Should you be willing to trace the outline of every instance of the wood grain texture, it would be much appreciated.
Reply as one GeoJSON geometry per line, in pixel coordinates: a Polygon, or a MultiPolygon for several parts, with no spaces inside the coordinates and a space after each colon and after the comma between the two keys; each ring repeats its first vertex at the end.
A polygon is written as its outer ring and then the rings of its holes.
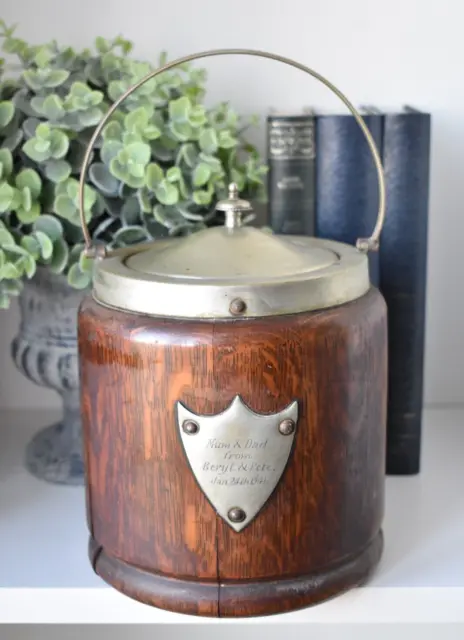
{"type": "Polygon", "coordinates": [[[103,308],[88,297],[81,306],[79,317],[79,340],[89,527],[96,544],[103,548],[94,566],[106,580],[130,596],[160,607],[203,615],[261,615],[311,604],[349,588],[369,573],[380,555],[378,541],[384,506],[387,347],[385,302],[377,290],[373,290],[350,304],[324,311],[270,318],[227,321],[187,321],[142,317],[103,308]],[[195,482],[177,435],[174,407],[179,400],[195,413],[210,415],[224,411],[237,394],[257,413],[278,412],[295,399],[299,401],[299,418],[294,450],[277,488],[257,518],[239,534],[218,517],[195,482]],[[177,605],[163,593],[182,583],[201,586],[202,597],[196,600],[179,589],[177,605]],[[300,579],[299,588],[288,588],[286,597],[278,598],[280,581],[289,585],[300,579]],[[143,587],[129,584],[141,570],[143,587]],[[120,567],[133,567],[132,579],[120,567]],[[147,587],[151,573],[154,583],[147,587]]]}
{"type": "Polygon", "coordinates": [[[147,567],[168,575],[217,579],[216,517],[203,495],[198,491],[194,477],[188,471],[175,426],[174,404],[182,398],[199,413],[215,412],[211,356],[211,332],[205,332],[202,325],[177,323],[178,333],[173,336],[171,323],[151,320],[116,313],[98,306],[89,298],[80,308],[79,337],[84,445],[87,475],[91,532],[108,553],[138,567],[147,567]]]}
{"type": "Polygon", "coordinates": [[[216,326],[214,342],[217,356],[215,379],[221,390],[225,406],[238,393],[255,412],[266,413],[279,411],[297,398],[300,413],[292,458],[275,493],[261,513],[245,530],[237,535],[222,519],[218,523],[219,578],[223,580],[270,578],[310,573],[338,562],[343,558],[358,553],[378,532],[383,514],[383,488],[385,467],[386,375],[386,338],[385,311],[381,297],[373,291],[357,302],[324,312],[288,316],[277,322],[275,318],[260,321],[252,330],[244,324],[236,324],[232,330],[224,324],[216,326]]]}

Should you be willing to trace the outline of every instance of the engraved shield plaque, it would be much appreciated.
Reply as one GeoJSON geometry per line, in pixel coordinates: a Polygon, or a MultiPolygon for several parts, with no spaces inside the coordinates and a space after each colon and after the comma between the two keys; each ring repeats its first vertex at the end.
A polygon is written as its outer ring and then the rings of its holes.
{"type": "Polygon", "coordinates": [[[275,489],[287,464],[294,440],[298,415],[298,405],[296,400],[280,412],[272,414],[258,414],[249,409],[237,395],[230,406],[222,413],[211,416],[198,415],[190,411],[181,403],[177,401],[177,415],[179,432],[190,467],[200,487],[219,515],[237,532],[245,528],[260,511],[275,489]]]}

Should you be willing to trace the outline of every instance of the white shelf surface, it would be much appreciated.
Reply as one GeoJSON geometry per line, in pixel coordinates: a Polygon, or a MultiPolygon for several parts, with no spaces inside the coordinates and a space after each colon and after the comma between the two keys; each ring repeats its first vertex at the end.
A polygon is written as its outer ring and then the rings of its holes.
{"type": "MultiPolygon", "coordinates": [[[[253,624],[262,623],[266,619],[216,620],[165,612],[134,601],[108,586],[92,571],[87,555],[87,533],[83,488],[50,485],[29,475],[22,464],[25,445],[37,429],[50,423],[57,416],[46,412],[17,411],[0,413],[0,623],[193,623],[232,624],[236,622],[253,624]]],[[[368,584],[318,606],[267,618],[267,622],[346,623],[381,622],[464,622],[464,409],[429,409],[424,412],[422,471],[417,477],[387,477],[386,513],[384,522],[385,548],[381,564],[368,584]]]]}

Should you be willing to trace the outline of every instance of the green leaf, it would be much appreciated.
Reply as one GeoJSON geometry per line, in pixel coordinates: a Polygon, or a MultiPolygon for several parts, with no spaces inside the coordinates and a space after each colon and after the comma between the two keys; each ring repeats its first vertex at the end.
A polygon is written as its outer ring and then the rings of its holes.
{"type": "Polygon", "coordinates": [[[86,256],[84,251],[82,251],[79,257],[79,261],[78,262],[80,270],[84,273],[91,274],[93,273],[94,260],[86,256]]]}
{"type": "Polygon", "coordinates": [[[106,165],[110,165],[112,159],[116,157],[123,147],[122,143],[120,141],[112,139],[106,139],[100,151],[100,155],[101,159],[106,165]]]}
{"type": "Polygon", "coordinates": [[[205,153],[209,154],[213,154],[217,151],[218,145],[218,141],[216,131],[212,128],[205,128],[201,133],[199,140],[200,147],[205,153]]]}
{"type": "Polygon", "coordinates": [[[122,142],[123,140],[123,145],[126,146],[133,143],[143,142],[143,138],[141,134],[137,132],[126,131],[123,135],[122,142]]]}
{"type": "Polygon", "coordinates": [[[35,71],[31,69],[23,71],[22,77],[29,88],[35,91],[40,91],[44,85],[44,81],[42,77],[35,71]]]}
{"type": "Polygon", "coordinates": [[[149,124],[144,128],[143,133],[143,137],[147,140],[154,140],[159,138],[162,134],[161,130],[155,125],[153,124],[149,124]]]}
{"type": "Polygon", "coordinates": [[[129,169],[131,177],[134,177],[138,179],[140,178],[144,178],[145,173],[145,169],[143,164],[130,161],[129,160],[130,164],[129,165],[129,169]]]}
{"type": "Polygon", "coordinates": [[[156,186],[154,190],[156,198],[161,204],[168,205],[173,205],[177,203],[179,199],[179,193],[178,188],[174,185],[170,183],[165,179],[161,183],[156,186]]]}
{"type": "Polygon", "coordinates": [[[19,190],[15,188],[13,191],[13,198],[10,204],[10,211],[14,211],[21,207],[24,201],[23,195],[22,191],[19,190]]]}
{"type": "Polygon", "coordinates": [[[54,242],[59,239],[63,237],[63,227],[61,223],[58,219],[51,215],[47,214],[43,214],[34,222],[33,229],[36,232],[40,231],[45,234],[54,242]]]}
{"type": "Polygon", "coordinates": [[[15,240],[11,233],[4,227],[0,227],[0,246],[5,248],[8,247],[14,247],[16,244],[15,240]]]}
{"type": "Polygon", "coordinates": [[[184,123],[180,122],[172,122],[169,124],[169,128],[173,135],[176,139],[181,141],[185,141],[189,140],[192,136],[192,129],[191,125],[187,122],[184,123]]]}
{"type": "Polygon", "coordinates": [[[109,98],[114,101],[115,101],[121,97],[129,87],[124,81],[116,80],[110,82],[107,89],[109,98]]]}
{"type": "Polygon", "coordinates": [[[199,156],[200,160],[211,166],[212,171],[216,173],[221,173],[223,169],[222,170],[222,165],[220,160],[215,156],[207,154],[203,152],[199,154],[199,156]]]}
{"type": "Polygon", "coordinates": [[[175,155],[171,149],[166,148],[164,138],[154,141],[152,147],[152,152],[154,157],[161,162],[172,162],[175,155]]]}
{"type": "MultiPolygon", "coordinates": [[[[126,226],[133,226],[140,222],[141,216],[141,205],[138,197],[129,197],[124,203],[121,209],[121,219],[126,226]]],[[[151,208],[148,210],[151,211],[151,208]]]]}
{"type": "Polygon", "coordinates": [[[201,206],[205,206],[211,204],[212,194],[210,191],[200,190],[198,190],[193,192],[193,199],[196,204],[201,206]]]}
{"type": "Polygon", "coordinates": [[[23,189],[27,188],[30,190],[31,194],[33,200],[37,200],[41,192],[42,186],[42,182],[38,173],[32,169],[27,168],[20,171],[16,178],[15,182],[18,189],[23,189]]]}
{"type": "Polygon", "coordinates": [[[22,141],[23,137],[23,132],[19,128],[18,130],[4,139],[2,144],[4,149],[7,149],[14,152],[19,145],[22,141]]]}
{"type": "Polygon", "coordinates": [[[151,213],[153,208],[152,199],[152,195],[146,186],[145,186],[137,191],[137,198],[139,202],[141,212],[146,213],[151,213]]]}
{"type": "Polygon", "coordinates": [[[22,203],[21,208],[28,212],[31,210],[32,204],[32,196],[30,188],[26,186],[20,190],[21,192],[22,203]]]}
{"type": "Polygon", "coordinates": [[[151,163],[147,165],[145,172],[145,180],[147,185],[150,190],[154,191],[157,185],[159,185],[164,178],[164,174],[162,168],[156,163],[151,163]]]}
{"type": "Polygon", "coordinates": [[[9,211],[15,195],[15,189],[5,182],[1,182],[0,185],[0,212],[4,212],[9,211]]]}
{"type": "Polygon", "coordinates": [[[22,147],[22,149],[27,156],[31,159],[38,163],[40,163],[48,159],[50,155],[48,148],[45,150],[40,150],[40,145],[37,149],[37,138],[32,138],[27,140],[22,147]]]}
{"type": "Polygon", "coordinates": [[[1,289],[9,295],[12,296],[18,296],[22,292],[23,288],[23,282],[20,280],[7,280],[9,281],[4,280],[2,283],[1,289]]]}
{"type": "Polygon", "coordinates": [[[117,156],[112,158],[109,165],[109,169],[112,175],[122,182],[125,182],[130,175],[127,167],[127,163],[121,163],[119,159],[119,155],[125,150],[122,149],[117,156]]]}
{"type": "Polygon", "coordinates": [[[67,161],[63,160],[49,160],[45,165],[45,176],[51,181],[55,183],[63,182],[70,176],[71,172],[71,165],[67,161]]]}
{"type": "Polygon", "coordinates": [[[63,272],[67,264],[69,255],[69,251],[68,246],[66,242],[63,238],[57,238],[53,243],[53,253],[50,261],[48,265],[52,272],[57,274],[63,272]]]}
{"type": "Polygon", "coordinates": [[[135,226],[129,226],[119,230],[115,233],[113,237],[113,241],[119,246],[126,246],[144,242],[151,239],[151,238],[147,231],[141,227],[135,226]]]}
{"type": "Polygon", "coordinates": [[[37,66],[42,68],[47,67],[49,63],[53,58],[53,54],[49,47],[45,46],[41,47],[34,57],[34,61],[37,66]]]}
{"type": "Polygon", "coordinates": [[[91,127],[97,125],[103,117],[103,113],[102,110],[96,107],[93,107],[79,113],[79,120],[80,124],[84,127],[91,127]]]}
{"type": "Polygon", "coordinates": [[[69,254],[69,265],[71,265],[79,262],[81,254],[84,248],[84,244],[82,243],[77,243],[70,249],[69,254]]]}
{"type": "Polygon", "coordinates": [[[170,229],[174,229],[185,225],[185,220],[181,213],[174,207],[170,206],[156,205],[153,210],[154,217],[157,222],[165,227],[170,229]]]}
{"type": "Polygon", "coordinates": [[[90,275],[82,272],[77,262],[69,268],[67,277],[68,283],[72,288],[79,289],[85,289],[90,285],[91,279],[90,275]]]}
{"type": "Polygon", "coordinates": [[[23,256],[16,262],[19,269],[20,267],[29,279],[33,277],[36,271],[36,261],[30,254],[23,256]]]}
{"type": "Polygon", "coordinates": [[[133,110],[125,116],[124,121],[124,125],[127,130],[143,130],[147,125],[150,118],[151,114],[145,107],[140,107],[133,110]]]}
{"type": "Polygon", "coordinates": [[[20,244],[23,248],[27,250],[30,255],[36,260],[40,257],[41,249],[39,241],[35,237],[31,235],[32,236],[23,236],[21,239],[20,244]]]}
{"type": "Polygon", "coordinates": [[[188,97],[183,96],[175,100],[171,100],[169,103],[169,117],[172,121],[181,123],[186,122],[192,106],[190,101],[188,97]]]}
{"type": "Polygon", "coordinates": [[[4,128],[12,121],[15,111],[14,104],[9,101],[2,101],[0,104],[0,129],[4,128]]]}
{"type": "Polygon", "coordinates": [[[50,126],[46,123],[41,122],[37,127],[36,130],[36,137],[41,139],[48,140],[50,137],[52,131],[50,126]]]}
{"type": "Polygon", "coordinates": [[[178,182],[178,186],[181,198],[185,199],[189,198],[190,194],[190,191],[183,177],[184,176],[181,176],[178,182]]]}
{"type": "Polygon", "coordinates": [[[48,154],[50,154],[51,143],[49,139],[34,138],[34,142],[36,151],[40,153],[45,152],[48,154]]]}
{"type": "Polygon", "coordinates": [[[59,120],[64,116],[65,112],[61,98],[57,94],[52,94],[47,96],[43,102],[41,112],[45,115],[48,120],[59,120]]]}
{"type": "Polygon", "coordinates": [[[190,124],[194,127],[201,127],[207,122],[207,118],[204,106],[202,105],[194,105],[188,115],[188,120],[190,124]]]}
{"type": "Polygon", "coordinates": [[[194,171],[192,180],[195,187],[200,187],[204,185],[208,182],[210,178],[212,173],[211,166],[202,162],[196,166],[194,171]]]}
{"type": "Polygon", "coordinates": [[[238,141],[236,138],[232,136],[229,130],[223,130],[219,132],[218,144],[219,142],[219,147],[227,149],[238,145],[238,141]]]}
{"type": "Polygon", "coordinates": [[[60,69],[55,69],[50,72],[46,81],[45,86],[48,87],[53,88],[57,87],[61,85],[69,78],[70,72],[66,70],[60,69]]]}
{"type": "Polygon", "coordinates": [[[55,200],[54,207],[55,212],[61,217],[68,220],[74,224],[79,224],[79,218],[77,209],[73,201],[69,196],[63,195],[58,195],[55,200]]]}
{"type": "Polygon", "coordinates": [[[111,197],[118,195],[119,182],[110,172],[108,168],[102,163],[94,163],[90,168],[89,173],[89,177],[92,182],[97,188],[101,194],[111,197]]]}
{"type": "Polygon", "coordinates": [[[0,267],[0,281],[4,279],[16,279],[21,277],[21,273],[19,269],[13,263],[9,262],[0,267]]]}
{"type": "Polygon", "coordinates": [[[95,45],[100,54],[104,54],[111,50],[111,43],[107,40],[100,36],[98,36],[95,41],[95,45]]]}
{"type": "Polygon", "coordinates": [[[62,158],[66,155],[69,148],[69,140],[67,136],[64,132],[57,130],[51,131],[51,146],[50,150],[53,158],[58,159],[62,158]]]}
{"type": "Polygon", "coordinates": [[[18,208],[16,212],[19,220],[24,224],[31,224],[40,216],[41,210],[40,204],[34,201],[29,208],[21,207],[23,208],[18,208]]]}
{"type": "Polygon", "coordinates": [[[24,132],[29,139],[35,137],[37,128],[40,124],[41,121],[37,118],[29,117],[22,123],[22,127],[24,132]]]}
{"type": "Polygon", "coordinates": [[[139,142],[128,145],[125,149],[131,161],[138,164],[145,165],[149,162],[150,156],[151,154],[149,145],[139,142]]]}
{"type": "Polygon", "coordinates": [[[102,133],[103,140],[116,140],[120,141],[122,139],[123,131],[122,125],[117,121],[113,121],[104,126],[102,133]]]}
{"type": "Polygon", "coordinates": [[[0,178],[4,179],[11,175],[13,168],[13,158],[10,150],[5,148],[0,148],[0,178]]]}
{"type": "Polygon", "coordinates": [[[130,187],[137,189],[143,186],[145,182],[145,177],[144,173],[139,177],[130,174],[126,163],[122,165],[117,156],[111,160],[109,168],[111,173],[123,183],[130,187]]]}
{"type": "Polygon", "coordinates": [[[188,167],[193,168],[196,164],[198,156],[198,152],[195,145],[191,143],[187,143],[182,145],[179,153],[179,160],[182,159],[184,160],[188,167]]]}
{"type": "Polygon", "coordinates": [[[170,182],[172,183],[177,182],[181,180],[182,176],[180,169],[177,167],[172,167],[167,170],[166,175],[166,179],[170,182]]]}

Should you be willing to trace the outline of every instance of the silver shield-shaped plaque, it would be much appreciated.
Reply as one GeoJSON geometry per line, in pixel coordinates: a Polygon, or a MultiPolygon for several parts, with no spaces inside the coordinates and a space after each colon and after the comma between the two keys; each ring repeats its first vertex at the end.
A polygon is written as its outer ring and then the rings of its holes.
{"type": "Polygon", "coordinates": [[[298,416],[298,405],[296,400],[280,412],[272,414],[257,414],[245,405],[237,395],[230,406],[222,413],[211,416],[198,415],[190,411],[182,403],[177,402],[178,427],[188,462],[200,487],[219,515],[237,532],[243,530],[260,511],[276,487],[287,464],[295,436],[298,416]]]}

